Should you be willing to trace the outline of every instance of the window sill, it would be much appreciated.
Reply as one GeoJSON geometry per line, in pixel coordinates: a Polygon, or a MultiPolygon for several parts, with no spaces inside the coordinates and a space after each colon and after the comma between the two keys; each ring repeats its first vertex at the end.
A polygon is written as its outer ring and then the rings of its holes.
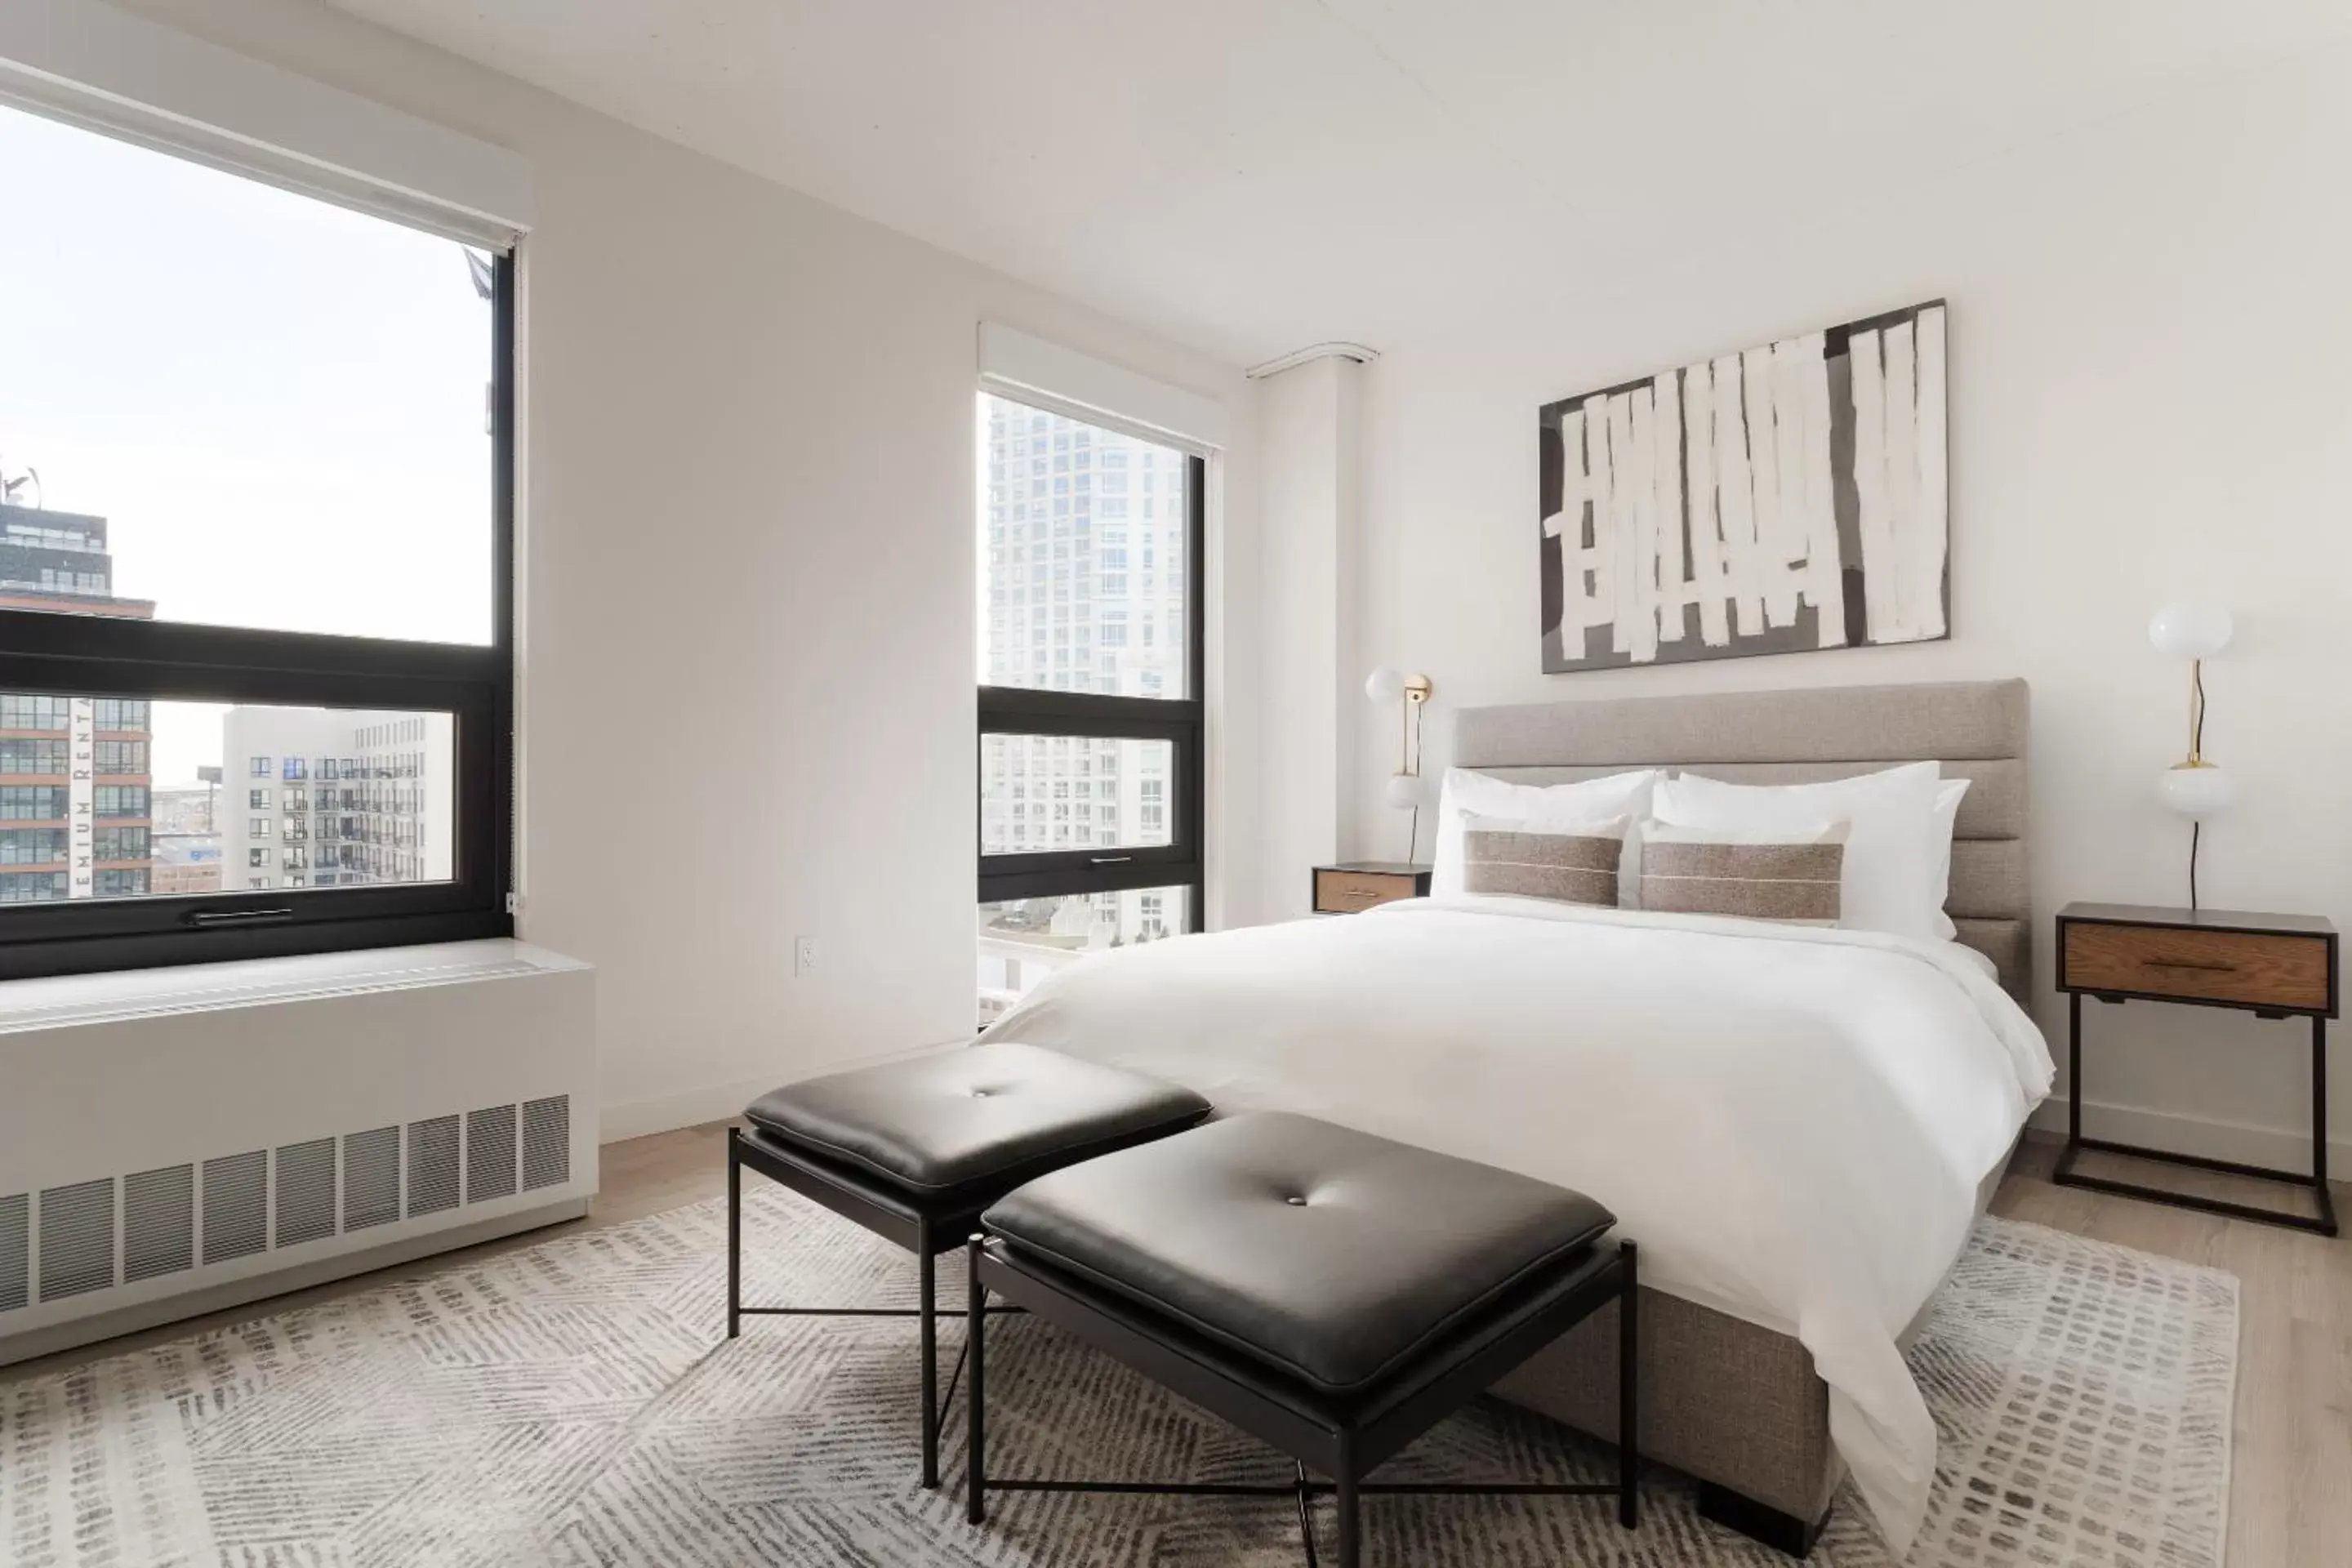
{"type": "Polygon", "coordinates": [[[513,939],[482,940],[0,981],[0,1035],[76,1025],[109,1023],[181,1013],[207,1012],[343,995],[499,980],[544,973],[587,970],[591,965],[513,939]]]}

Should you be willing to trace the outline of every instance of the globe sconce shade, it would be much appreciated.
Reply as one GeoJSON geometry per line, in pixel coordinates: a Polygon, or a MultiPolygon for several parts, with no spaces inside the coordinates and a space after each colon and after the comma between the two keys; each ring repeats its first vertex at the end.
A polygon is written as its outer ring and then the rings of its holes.
{"type": "Polygon", "coordinates": [[[2181,816],[2199,824],[2222,814],[2234,803],[2237,789],[2233,776],[2211,763],[2180,763],[2160,773],[2157,789],[2165,805],[2181,816]]]}
{"type": "Polygon", "coordinates": [[[1400,773],[1390,776],[1385,784],[1385,798],[1387,805],[1399,810],[1416,810],[1424,804],[1424,782],[1418,774],[1400,773]]]}
{"type": "Polygon", "coordinates": [[[2152,644],[2159,651],[2170,657],[2196,660],[2211,658],[2227,647],[2233,634],[2233,619],[2228,608],[2210,604],[2178,603],[2162,607],[2152,618],[2147,631],[2152,644]]]}
{"type": "Polygon", "coordinates": [[[1372,671],[1364,684],[1367,699],[1378,702],[1387,702],[1404,699],[1415,703],[1426,702],[1434,689],[1426,676],[1402,672],[1391,668],[1382,667],[1372,671]]]}

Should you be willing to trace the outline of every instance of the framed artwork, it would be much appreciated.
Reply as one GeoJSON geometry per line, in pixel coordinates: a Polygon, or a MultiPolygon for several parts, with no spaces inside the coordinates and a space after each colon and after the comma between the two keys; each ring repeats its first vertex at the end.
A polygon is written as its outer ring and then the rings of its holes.
{"type": "Polygon", "coordinates": [[[1543,406],[1539,414],[1543,668],[1549,673],[1946,638],[1949,634],[1946,303],[1939,300],[1712,359],[1543,406]]]}

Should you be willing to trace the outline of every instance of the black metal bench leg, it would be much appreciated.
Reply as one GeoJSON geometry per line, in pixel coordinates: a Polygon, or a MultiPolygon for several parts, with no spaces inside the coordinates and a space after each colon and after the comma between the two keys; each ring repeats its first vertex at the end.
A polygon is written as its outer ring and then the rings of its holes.
{"type": "Polygon", "coordinates": [[[727,1337],[730,1340],[739,1337],[740,1308],[740,1213],[741,1196],[740,1147],[740,1130],[730,1124],[727,1131],[728,1157],[728,1290],[727,1337]]]}
{"type": "Polygon", "coordinates": [[[979,1277],[982,1238],[974,1235],[967,1242],[967,1259],[970,1271],[967,1336],[970,1384],[967,1394],[967,1521],[975,1526],[984,1522],[983,1383],[984,1341],[987,1318],[984,1289],[979,1277]]]}
{"type": "Polygon", "coordinates": [[[923,1224],[917,1229],[919,1261],[919,1352],[921,1363],[921,1397],[922,1487],[933,1490],[939,1486],[939,1411],[937,1407],[935,1263],[929,1224],[923,1224]]]}
{"type": "Polygon", "coordinates": [[[1620,1243],[1620,1256],[1623,1272],[1618,1306],[1620,1318],[1620,1417],[1619,1458],[1620,1477],[1619,1521],[1623,1528],[1638,1529],[1638,1299],[1637,1248],[1631,1240],[1620,1243]]]}
{"type": "Polygon", "coordinates": [[[1343,1456],[1339,1475],[1336,1478],[1335,1497],[1337,1510],[1337,1557],[1339,1568],[1360,1568],[1360,1503],[1358,1484],[1352,1455],[1343,1456]]]}

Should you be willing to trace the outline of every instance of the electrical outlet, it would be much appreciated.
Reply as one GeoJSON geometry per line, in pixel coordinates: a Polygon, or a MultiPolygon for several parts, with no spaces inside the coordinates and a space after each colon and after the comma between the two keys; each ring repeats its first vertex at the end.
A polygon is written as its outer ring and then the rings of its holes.
{"type": "Polygon", "coordinates": [[[814,973],[818,966],[819,953],[817,940],[814,936],[803,935],[795,938],[794,955],[794,972],[796,975],[805,976],[814,973]]]}

